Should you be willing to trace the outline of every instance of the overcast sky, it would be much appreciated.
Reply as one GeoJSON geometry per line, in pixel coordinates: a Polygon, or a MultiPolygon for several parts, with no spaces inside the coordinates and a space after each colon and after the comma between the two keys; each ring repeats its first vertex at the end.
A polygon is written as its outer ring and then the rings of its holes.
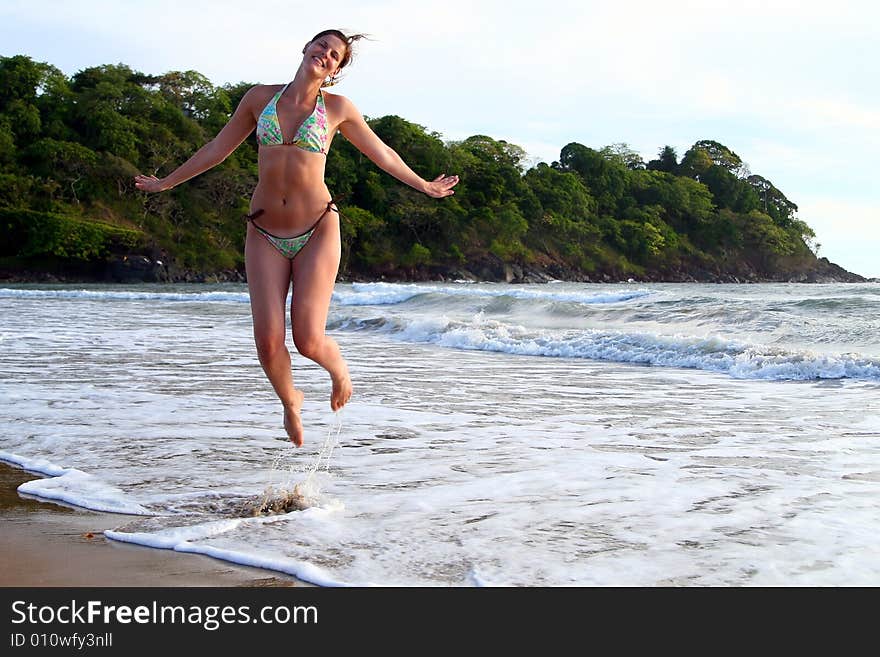
{"type": "Polygon", "coordinates": [[[0,55],[23,54],[54,65],[69,75],[89,66],[122,63],[146,73],[193,69],[219,85],[230,82],[279,83],[291,79],[308,38],[328,26],[370,34],[373,40],[360,43],[354,64],[334,91],[348,96],[368,117],[396,114],[453,140],[480,133],[523,146],[535,162],[557,160],[561,148],[572,140],[594,148],[625,141],[648,161],[667,143],[681,155],[700,138],[719,141],[738,154],[754,172],[770,180],[800,207],[798,216],[816,230],[821,255],[861,275],[880,277],[880,195],[876,181],[880,131],[880,4],[866,0],[723,0],[698,2],[694,0],[539,1],[451,0],[431,4],[414,0],[244,1],[0,0],[0,55]]]}

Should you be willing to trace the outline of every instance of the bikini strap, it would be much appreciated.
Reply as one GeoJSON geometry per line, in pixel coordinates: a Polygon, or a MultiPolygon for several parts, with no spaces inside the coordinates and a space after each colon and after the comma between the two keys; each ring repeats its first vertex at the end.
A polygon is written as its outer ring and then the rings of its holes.
{"type": "Polygon", "coordinates": [[[331,211],[335,212],[342,218],[344,218],[341,212],[335,207],[333,207],[336,203],[349,195],[349,193],[346,193],[333,198],[327,202],[326,208],[321,214],[317,221],[306,232],[316,229],[326,215],[331,211]]]}
{"type": "MultiPolygon", "coordinates": [[[[327,213],[334,210],[341,218],[345,218],[339,210],[334,205],[343,199],[350,195],[350,193],[346,193],[337,196],[328,201],[325,209],[321,214],[317,221],[305,232],[307,233],[316,228],[327,213]]],[[[251,214],[244,215],[245,221],[250,221],[257,230],[272,237],[276,237],[256,224],[254,220],[266,212],[262,207],[251,214]]]]}
{"type": "Polygon", "coordinates": [[[350,196],[351,192],[347,193],[338,195],[338,196],[331,198],[327,205],[327,211],[333,210],[342,216],[338,209],[331,207],[336,204],[340,201],[349,196],[350,196]]]}

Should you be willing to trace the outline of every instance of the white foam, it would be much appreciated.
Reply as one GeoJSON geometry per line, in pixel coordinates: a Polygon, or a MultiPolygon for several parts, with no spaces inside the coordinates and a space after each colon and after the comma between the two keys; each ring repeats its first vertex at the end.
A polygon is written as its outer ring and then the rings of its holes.
{"type": "Polygon", "coordinates": [[[0,288],[0,298],[43,298],[101,300],[124,301],[160,301],[183,302],[222,302],[245,303],[249,302],[249,295],[245,292],[223,292],[219,291],[205,292],[147,292],[104,290],[92,290],[82,289],[78,290],[62,289],[44,290],[34,289],[0,288]]]}
{"type": "Polygon", "coordinates": [[[0,460],[17,466],[24,470],[53,477],[61,476],[69,470],[44,459],[25,457],[7,452],[0,451],[0,460]]]}
{"type": "Polygon", "coordinates": [[[26,458],[0,451],[0,460],[15,464],[28,471],[49,475],[48,478],[31,480],[20,485],[17,490],[21,493],[43,499],[63,502],[72,505],[97,511],[133,515],[150,515],[150,511],[138,503],[131,500],[122,490],[105,482],[94,476],[76,469],[64,468],[42,459],[26,458]]]}
{"type": "Polygon", "coordinates": [[[566,302],[585,304],[606,304],[622,302],[652,295],[652,291],[645,289],[623,291],[603,292],[580,291],[576,292],[558,292],[532,288],[512,289],[506,286],[500,289],[457,285],[445,286],[418,284],[371,283],[354,283],[350,290],[338,288],[334,293],[334,302],[344,306],[367,305],[384,305],[399,304],[420,295],[439,294],[454,297],[509,297],[527,300],[566,302]]]}
{"type": "Polygon", "coordinates": [[[335,303],[345,306],[370,305],[388,305],[399,304],[419,295],[430,293],[438,289],[432,286],[398,285],[386,284],[382,287],[364,289],[358,284],[354,284],[351,290],[335,290],[332,298],[335,303]]]}
{"type": "Polygon", "coordinates": [[[493,586],[490,582],[481,575],[475,566],[468,574],[469,580],[472,585],[476,587],[489,587],[493,586]]]}
{"type": "MultiPolygon", "coordinates": [[[[456,322],[441,316],[382,323],[382,329],[405,341],[431,343],[455,349],[478,350],[520,355],[587,359],[724,372],[735,378],[775,380],[850,379],[880,379],[880,360],[856,354],[821,354],[807,350],[794,350],[749,344],[717,335],[701,336],[675,334],[665,335],[619,331],[581,330],[536,330],[484,318],[480,314],[470,322],[456,322]]],[[[374,326],[373,321],[349,322],[354,326],[374,326]]]]}
{"type": "MultiPolygon", "coordinates": [[[[184,553],[201,554],[240,565],[259,568],[284,573],[319,586],[335,587],[340,586],[373,586],[369,583],[349,583],[334,577],[326,570],[306,561],[265,554],[259,551],[245,551],[220,547],[201,542],[243,527],[255,527],[288,521],[290,517],[282,515],[247,518],[240,518],[209,522],[196,525],[166,529],[154,532],[129,532],[113,530],[106,530],[103,535],[112,540],[161,549],[168,549],[184,553]]],[[[301,518],[320,518],[328,512],[323,509],[313,508],[296,513],[301,518]]]]}

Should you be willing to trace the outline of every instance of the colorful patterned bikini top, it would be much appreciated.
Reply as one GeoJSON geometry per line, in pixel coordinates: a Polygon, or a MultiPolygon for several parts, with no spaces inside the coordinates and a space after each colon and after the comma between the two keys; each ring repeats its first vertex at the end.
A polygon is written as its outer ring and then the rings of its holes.
{"type": "Polygon", "coordinates": [[[256,134],[257,142],[261,146],[293,145],[310,152],[326,153],[326,146],[328,134],[326,108],[324,103],[323,94],[319,90],[314,110],[300,126],[291,140],[284,141],[276,106],[278,100],[287,88],[289,83],[276,93],[263,110],[257,121],[256,134]]]}

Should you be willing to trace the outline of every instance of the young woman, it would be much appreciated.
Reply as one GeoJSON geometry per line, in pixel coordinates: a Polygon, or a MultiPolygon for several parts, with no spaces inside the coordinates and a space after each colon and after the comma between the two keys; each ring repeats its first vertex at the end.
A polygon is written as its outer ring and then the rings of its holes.
{"type": "Polygon", "coordinates": [[[339,71],[351,62],[352,45],[361,35],[349,37],[338,30],[326,30],[318,34],[304,46],[302,59],[292,81],[284,85],[256,85],[247,92],[226,126],[193,156],[163,179],[142,175],[134,177],[137,189],[155,193],[173,188],[225,160],[256,127],[259,179],[251,199],[245,246],[246,270],[258,358],[284,409],[284,428],[295,446],[303,445],[303,429],[300,414],[304,394],[294,387],[290,356],[285,344],[285,301],[292,282],[291,316],[293,340],[298,352],[328,370],[332,383],[330,406],[335,412],[347,403],[353,391],[348,369],[336,342],[325,334],[326,320],[341,257],[340,218],[324,179],[326,154],[337,130],[374,163],[400,181],[436,199],[451,195],[459,177],[442,175],[428,182],[411,170],[396,153],[375,135],[351,101],[341,95],[325,93],[322,88],[333,84],[339,71]]]}

